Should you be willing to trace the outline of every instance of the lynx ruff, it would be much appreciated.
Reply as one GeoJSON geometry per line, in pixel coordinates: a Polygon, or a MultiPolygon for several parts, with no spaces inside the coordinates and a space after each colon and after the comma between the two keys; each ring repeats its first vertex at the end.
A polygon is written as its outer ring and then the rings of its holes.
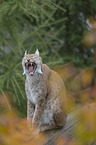
{"type": "Polygon", "coordinates": [[[33,124],[31,125],[37,127],[37,128],[42,131],[51,129],[56,128],[62,127],[65,125],[66,119],[66,111],[65,103],[66,98],[65,89],[63,81],[59,75],[54,71],[49,68],[46,64],[42,64],[42,60],[40,56],[39,57],[39,53],[38,48],[35,53],[36,54],[28,54],[28,51],[25,52],[25,55],[22,60],[22,64],[24,71],[23,75],[24,74],[26,74],[25,89],[27,97],[27,120],[33,124]]]}

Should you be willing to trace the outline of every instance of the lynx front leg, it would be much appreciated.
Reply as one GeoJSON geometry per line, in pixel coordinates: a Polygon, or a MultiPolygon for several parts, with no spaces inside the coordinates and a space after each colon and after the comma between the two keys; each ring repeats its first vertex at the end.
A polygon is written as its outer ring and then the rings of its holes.
{"type": "Polygon", "coordinates": [[[27,104],[27,123],[30,128],[32,125],[32,120],[34,113],[35,107],[33,103],[28,99],[27,104]]]}
{"type": "Polygon", "coordinates": [[[40,122],[42,115],[45,105],[45,100],[41,100],[36,104],[35,108],[34,117],[33,115],[32,123],[33,129],[35,127],[39,128],[40,122]]]}

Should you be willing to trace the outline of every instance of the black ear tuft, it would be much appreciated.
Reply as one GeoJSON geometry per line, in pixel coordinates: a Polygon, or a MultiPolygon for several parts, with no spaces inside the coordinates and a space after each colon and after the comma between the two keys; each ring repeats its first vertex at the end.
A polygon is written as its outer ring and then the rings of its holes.
{"type": "Polygon", "coordinates": [[[25,55],[24,56],[28,55],[29,48],[25,51],[25,55]]]}
{"type": "Polygon", "coordinates": [[[38,45],[36,45],[36,51],[38,49],[38,45]]]}
{"type": "Polygon", "coordinates": [[[28,55],[29,48],[26,50],[27,52],[28,55]]]}

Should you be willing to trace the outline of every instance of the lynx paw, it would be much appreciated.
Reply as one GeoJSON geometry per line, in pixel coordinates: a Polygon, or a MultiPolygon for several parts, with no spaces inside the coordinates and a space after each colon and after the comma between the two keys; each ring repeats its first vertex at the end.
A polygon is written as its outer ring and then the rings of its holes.
{"type": "Polygon", "coordinates": [[[40,127],[40,131],[44,131],[49,130],[56,128],[55,126],[43,125],[41,126],[40,127]]]}
{"type": "Polygon", "coordinates": [[[33,122],[32,125],[32,130],[33,134],[37,135],[36,134],[38,135],[40,132],[40,130],[38,126],[36,126],[33,122]]]}
{"type": "Polygon", "coordinates": [[[39,128],[35,128],[33,131],[33,134],[38,135],[40,133],[40,129],[39,128]]]}

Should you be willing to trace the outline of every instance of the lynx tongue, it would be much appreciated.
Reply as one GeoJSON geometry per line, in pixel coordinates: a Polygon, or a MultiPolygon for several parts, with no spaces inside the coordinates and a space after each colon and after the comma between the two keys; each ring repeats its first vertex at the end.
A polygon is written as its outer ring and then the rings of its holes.
{"type": "Polygon", "coordinates": [[[33,69],[33,66],[29,66],[29,71],[32,76],[34,71],[33,69]]]}

